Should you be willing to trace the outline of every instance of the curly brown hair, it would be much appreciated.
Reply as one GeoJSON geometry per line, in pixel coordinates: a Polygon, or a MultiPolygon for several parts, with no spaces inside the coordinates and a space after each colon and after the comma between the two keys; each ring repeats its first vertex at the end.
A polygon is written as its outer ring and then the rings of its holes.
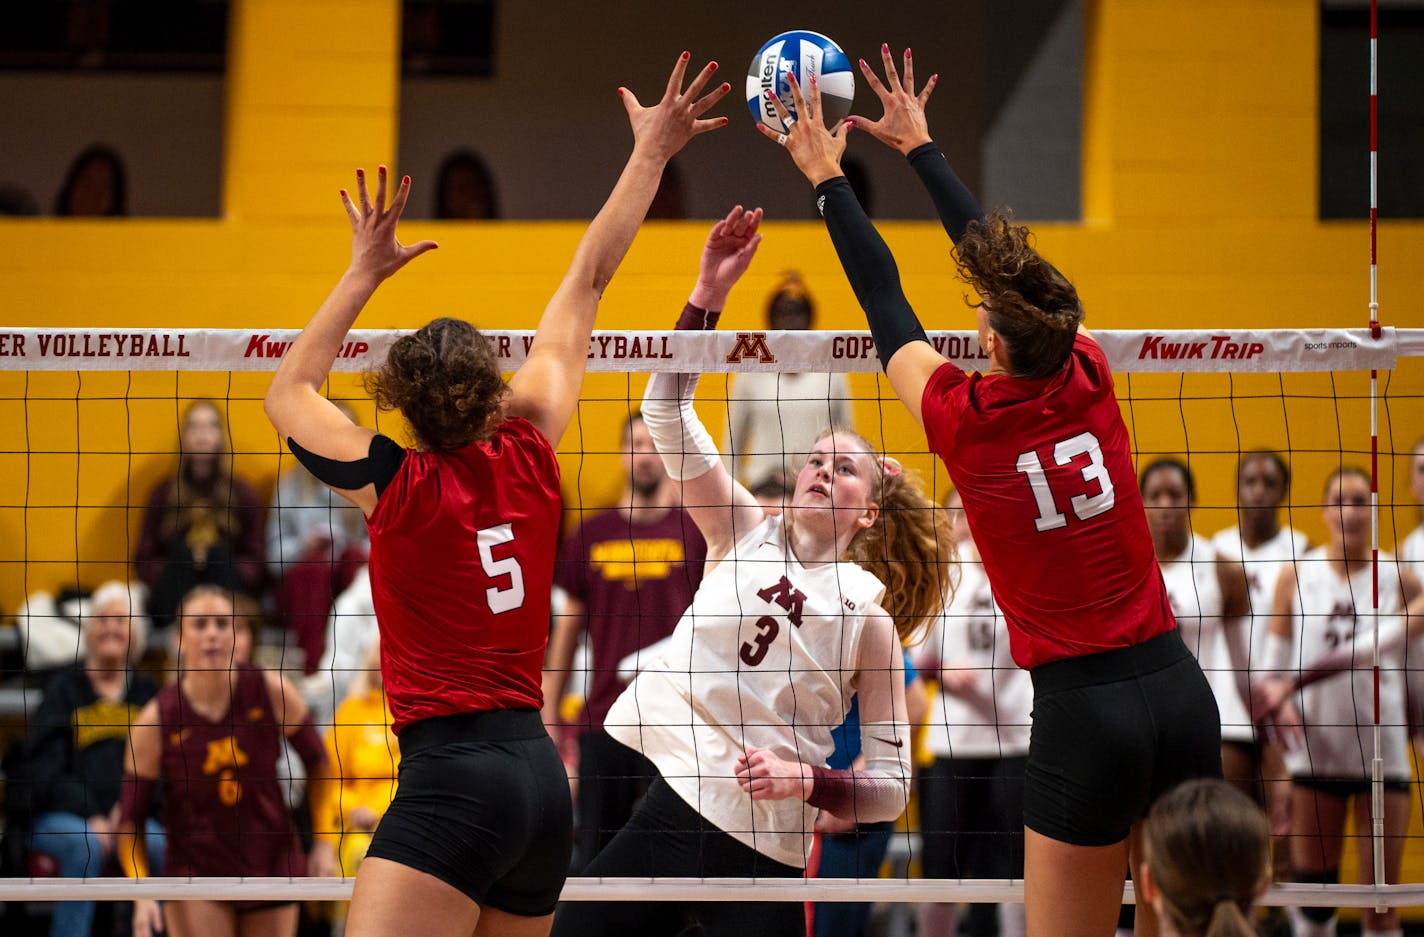
{"type": "Polygon", "coordinates": [[[507,390],[495,356],[484,336],[470,323],[452,318],[438,318],[394,343],[383,366],[365,376],[366,387],[380,410],[399,410],[410,425],[420,447],[435,451],[453,451],[489,436],[502,413],[507,390]]]}
{"type": "Polygon", "coordinates": [[[916,474],[904,470],[893,460],[884,460],[864,438],[853,432],[837,429],[830,432],[856,439],[882,470],[872,489],[872,499],[880,508],[875,524],[857,533],[848,546],[845,557],[874,574],[887,587],[882,605],[892,618],[902,643],[918,643],[954,592],[953,570],[957,561],[955,548],[949,533],[945,514],[924,492],[916,474]]]}
{"type": "Polygon", "coordinates": [[[990,327],[1004,340],[1012,375],[1024,378],[1048,377],[1060,369],[1068,357],[1084,313],[1075,287],[1031,246],[1028,226],[1013,223],[1011,211],[997,208],[984,219],[971,222],[954,251],[959,270],[982,297],[990,327]]]}

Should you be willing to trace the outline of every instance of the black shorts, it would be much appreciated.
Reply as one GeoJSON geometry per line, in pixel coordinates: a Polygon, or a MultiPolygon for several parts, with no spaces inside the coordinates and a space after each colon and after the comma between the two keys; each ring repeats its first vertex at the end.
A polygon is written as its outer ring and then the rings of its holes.
{"type": "Polygon", "coordinates": [[[572,809],[567,775],[556,748],[535,710],[499,710],[432,718],[409,725],[399,735],[401,755],[397,793],[374,834],[367,855],[389,860],[431,875],[463,892],[478,904],[529,917],[552,914],[566,878],[572,850],[572,809]]]}
{"type": "Polygon", "coordinates": [[[1222,777],[1219,715],[1213,693],[1197,662],[1175,630],[1135,646],[1051,662],[1031,671],[1035,691],[1029,760],[1026,771],[1024,801],[1026,826],[1042,835],[1073,845],[1104,846],[1124,840],[1159,795],[1182,781],[1198,777],[1222,777]]]}
{"type": "MultiPolygon", "coordinates": [[[[1346,799],[1352,796],[1370,796],[1372,783],[1369,779],[1349,778],[1325,778],[1293,775],[1291,781],[1296,786],[1319,793],[1346,799]]],[[[1393,780],[1385,779],[1382,786],[1386,792],[1409,793],[1410,782],[1406,780],[1393,780]]]]}

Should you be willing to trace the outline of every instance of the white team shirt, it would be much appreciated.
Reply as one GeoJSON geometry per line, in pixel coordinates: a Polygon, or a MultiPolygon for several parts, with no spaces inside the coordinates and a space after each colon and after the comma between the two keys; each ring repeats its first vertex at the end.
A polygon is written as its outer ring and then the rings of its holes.
{"type": "MultiPolygon", "coordinates": [[[[1417,731],[1424,730],[1424,679],[1424,636],[1419,636],[1408,643],[1405,661],[1407,690],[1413,712],[1411,728],[1417,731]]],[[[1417,527],[1400,542],[1397,549],[1398,559],[1403,566],[1424,583],[1424,523],[1417,527]]]]}
{"type": "Polygon", "coordinates": [[[1213,535],[1212,545],[1220,554],[1229,559],[1241,561],[1247,575],[1251,608],[1250,651],[1250,662],[1253,669],[1263,669],[1269,664],[1265,656],[1276,583],[1283,568],[1304,556],[1308,548],[1306,535],[1283,526],[1272,539],[1254,548],[1246,547],[1240,536],[1239,527],[1232,527],[1213,535]]]}
{"type": "Polygon", "coordinates": [[[1182,553],[1172,559],[1159,562],[1169,600],[1183,640],[1198,659],[1216,698],[1219,712],[1223,740],[1248,743],[1254,741],[1254,730],[1236,684],[1235,674],[1225,638],[1222,619],[1225,603],[1219,580],[1220,563],[1227,561],[1207,539],[1193,533],[1189,543],[1182,553]]]}
{"type": "MultiPolygon", "coordinates": [[[[1297,566],[1297,588],[1293,627],[1298,636],[1297,666],[1307,666],[1343,645],[1355,647],[1355,669],[1320,680],[1303,690],[1299,701],[1305,727],[1304,743],[1286,752],[1286,764],[1293,776],[1330,779],[1369,780],[1373,755],[1373,685],[1371,659],[1373,638],[1372,573],[1367,563],[1347,581],[1330,564],[1322,547],[1308,553],[1297,566]]],[[[1410,779],[1401,652],[1382,655],[1380,673],[1381,752],[1387,781],[1410,779]]],[[[1402,612],[1399,565],[1383,550],[1379,556],[1379,627],[1402,612]]]]}
{"type": "MultiPolygon", "coordinates": [[[[750,746],[769,749],[780,758],[823,766],[835,748],[830,733],[844,722],[853,694],[867,609],[878,603],[885,589],[875,576],[849,561],[804,568],[788,547],[782,517],[768,517],[741,540],[704,580],[660,656],[629,685],[610,710],[604,727],[613,738],[643,753],[658,769],[667,784],[706,819],[737,840],[783,864],[803,869],[811,846],[816,809],[796,798],[755,802],[741,789],[734,772],[737,759],[750,746]]],[[[902,764],[907,777],[910,769],[906,744],[902,764]]],[[[897,737],[908,739],[908,727],[899,727],[897,737]]]]}
{"type": "Polygon", "coordinates": [[[1030,676],[1012,660],[1006,622],[996,605],[981,561],[966,550],[960,562],[961,579],[951,601],[932,625],[922,648],[942,665],[963,664],[978,673],[981,686],[988,692],[967,697],[939,692],[932,709],[925,739],[928,749],[938,757],[988,759],[1026,756],[1028,752],[1033,691],[1030,676]]]}

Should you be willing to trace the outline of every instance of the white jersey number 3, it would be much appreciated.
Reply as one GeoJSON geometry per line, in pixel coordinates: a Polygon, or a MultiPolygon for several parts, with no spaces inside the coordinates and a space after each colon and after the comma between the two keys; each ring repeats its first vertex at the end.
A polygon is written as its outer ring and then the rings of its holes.
{"type": "Polygon", "coordinates": [[[477,540],[482,569],[489,578],[507,576],[510,580],[507,588],[489,587],[485,592],[490,611],[496,615],[519,608],[524,602],[525,590],[521,568],[517,559],[513,556],[497,559],[493,555],[493,546],[514,542],[514,536],[511,523],[477,530],[477,540]]]}
{"type": "MultiPolygon", "coordinates": [[[[1090,461],[1081,470],[1082,478],[1091,486],[1095,481],[1100,489],[1096,494],[1078,494],[1071,497],[1070,504],[1075,515],[1081,520],[1087,520],[1111,509],[1115,502],[1114,488],[1104,462],[1100,443],[1092,433],[1085,432],[1055,444],[1053,454],[1055,463],[1061,466],[1084,454],[1088,455],[1090,461]]],[[[1067,517],[1058,510],[1043,467],[1036,450],[1021,453],[1017,460],[1016,469],[1028,477],[1039,515],[1035,520],[1036,529],[1041,532],[1067,527],[1067,517]]]]}

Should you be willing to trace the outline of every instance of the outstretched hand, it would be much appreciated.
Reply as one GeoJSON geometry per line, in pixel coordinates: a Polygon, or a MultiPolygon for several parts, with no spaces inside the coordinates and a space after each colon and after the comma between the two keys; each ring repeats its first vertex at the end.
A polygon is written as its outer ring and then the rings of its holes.
{"type": "Polygon", "coordinates": [[[731,289],[748,268],[762,239],[758,229],[763,216],[762,208],[747,211],[740,205],[736,205],[727,216],[715,224],[709,234],[700,257],[698,279],[691,301],[700,308],[719,311],[725,307],[725,301],[731,289]]]}
{"type": "Polygon", "coordinates": [[[438,246],[435,241],[423,240],[411,245],[401,245],[396,236],[396,227],[407,201],[410,189],[410,177],[404,176],[395,196],[386,207],[387,171],[386,166],[379,166],[376,195],[373,203],[368,193],[364,170],[357,169],[358,204],[353,204],[347,189],[340,190],[340,195],[352,226],[353,233],[351,271],[374,275],[379,280],[385,280],[414,258],[438,246]]]}
{"type": "Polygon", "coordinates": [[[860,69],[871,89],[881,101],[884,113],[880,120],[874,121],[859,116],[848,119],[858,128],[863,129],[882,142],[906,155],[919,146],[932,140],[928,130],[924,108],[937,84],[938,75],[932,75],[917,95],[914,90],[914,75],[911,51],[908,47],[903,53],[903,77],[897,70],[888,44],[882,44],[882,59],[886,78],[883,84],[863,57],[859,62],[860,69]]]}
{"type": "Polygon", "coordinates": [[[715,61],[708,63],[683,90],[683,83],[691,53],[683,52],[674,67],[660,101],[652,107],[643,107],[630,89],[619,87],[619,92],[629,116],[635,140],[635,149],[644,148],[665,163],[694,136],[725,126],[728,121],[727,117],[701,118],[704,114],[730,91],[730,84],[724,82],[705,95],[698,96],[718,67],[715,61]]]}
{"type": "Polygon", "coordinates": [[[842,174],[840,162],[853,121],[849,119],[839,122],[833,128],[825,128],[820,92],[816,77],[812,75],[808,93],[805,97],[793,72],[788,79],[797,117],[792,119],[788,108],[770,88],[766,93],[788,131],[784,135],[759,122],[758,128],[764,135],[783,145],[791,155],[797,167],[813,186],[842,174]]]}

